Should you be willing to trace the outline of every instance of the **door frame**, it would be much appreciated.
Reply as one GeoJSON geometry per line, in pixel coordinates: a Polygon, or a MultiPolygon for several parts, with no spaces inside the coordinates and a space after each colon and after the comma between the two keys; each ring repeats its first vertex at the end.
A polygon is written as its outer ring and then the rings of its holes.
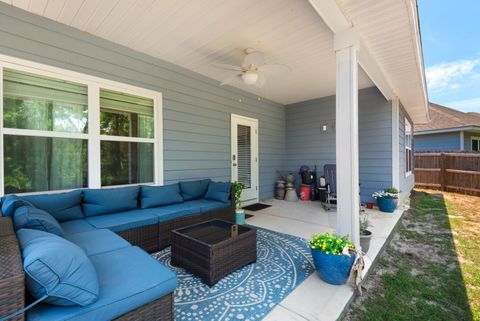
{"type": "Polygon", "coordinates": [[[241,203],[244,205],[248,205],[259,202],[259,151],[258,137],[259,137],[258,130],[258,119],[248,117],[235,114],[232,113],[230,125],[231,129],[231,145],[230,160],[231,174],[231,178],[233,181],[234,173],[234,166],[232,166],[233,147],[236,142],[236,129],[233,125],[235,120],[243,120],[248,121],[253,123],[254,125],[252,129],[254,130],[252,140],[253,154],[255,161],[253,167],[254,170],[252,174],[252,179],[256,182],[255,189],[255,198],[250,199],[241,203]]]}

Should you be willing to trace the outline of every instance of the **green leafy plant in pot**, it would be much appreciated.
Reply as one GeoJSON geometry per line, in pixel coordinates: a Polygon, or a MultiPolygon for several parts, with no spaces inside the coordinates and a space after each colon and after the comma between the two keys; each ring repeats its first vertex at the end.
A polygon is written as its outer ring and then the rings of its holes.
{"type": "Polygon", "coordinates": [[[395,188],[391,187],[393,188],[389,188],[379,191],[378,191],[372,194],[372,197],[376,199],[377,200],[377,204],[382,212],[386,212],[390,213],[394,212],[396,208],[398,203],[398,199],[399,191],[395,188]]]}
{"type": "Polygon", "coordinates": [[[242,193],[244,189],[244,184],[240,182],[236,181],[234,181],[233,183],[232,181],[232,186],[235,199],[235,203],[236,223],[239,224],[245,224],[245,213],[243,209],[242,210],[241,197],[242,193]]]}
{"type": "Polygon", "coordinates": [[[372,237],[372,232],[368,230],[368,227],[371,226],[371,225],[368,219],[368,214],[364,214],[360,216],[360,244],[361,248],[364,253],[368,252],[370,246],[370,242],[372,237]]]}
{"type": "Polygon", "coordinates": [[[335,285],[340,285],[346,283],[350,274],[351,269],[355,260],[355,245],[350,241],[348,236],[341,237],[334,233],[330,234],[326,232],[324,233],[313,235],[308,244],[311,249],[311,253],[313,258],[314,264],[320,277],[324,282],[335,285]]]}

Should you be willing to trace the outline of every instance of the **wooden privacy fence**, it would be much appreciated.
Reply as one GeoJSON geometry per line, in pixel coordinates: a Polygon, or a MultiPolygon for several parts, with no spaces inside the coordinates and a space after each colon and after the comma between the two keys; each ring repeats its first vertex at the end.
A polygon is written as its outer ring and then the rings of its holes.
{"type": "Polygon", "coordinates": [[[480,196],[480,153],[415,153],[415,166],[414,170],[415,174],[415,187],[429,188],[480,196]]]}

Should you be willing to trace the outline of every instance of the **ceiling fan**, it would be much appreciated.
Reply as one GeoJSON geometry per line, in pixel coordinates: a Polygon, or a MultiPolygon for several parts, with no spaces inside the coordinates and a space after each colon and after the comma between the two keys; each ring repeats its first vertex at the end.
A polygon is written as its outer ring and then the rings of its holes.
{"type": "Polygon", "coordinates": [[[232,84],[236,82],[242,82],[247,85],[254,86],[261,88],[266,82],[266,77],[277,76],[281,76],[291,71],[291,69],[287,66],[279,64],[266,64],[265,62],[264,53],[251,48],[244,49],[245,56],[240,66],[224,64],[212,64],[216,67],[234,72],[234,74],[221,82],[221,85],[232,84]]]}

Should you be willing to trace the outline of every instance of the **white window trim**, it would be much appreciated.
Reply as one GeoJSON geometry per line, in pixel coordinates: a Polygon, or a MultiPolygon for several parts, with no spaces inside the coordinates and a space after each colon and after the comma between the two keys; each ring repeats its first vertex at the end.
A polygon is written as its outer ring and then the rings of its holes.
{"type": "Polygon", "coordinates": [[[411,123],[408,119],[409,118],[405,117],[404,140],[405,154],[407,149],[410,150],[411,158],[411,162],[410,169],[411,170],[407,171],[407,162],[405,159],[405,176],[406,178],[412,175],[413,171],[412,172],[413,166],[413,161],[412,146],[407,146],[407,141],[406,136],[407,138],[407,134],[406,127],[407,129],[407,124],[409,125],[411,130],[411,135],[410,133],[411,138],[410,139],[412,144],[413,136],[413,127],[411,123]]]}
{"type": "MultiPolygon", "coordinates": [[[[3,138],[4,134],[65,138],[88,139],[88,188],[101,188],[100,157],[100,144],[102,140],[154,143],[154,181],[154,185],[163,185],[164,181],[163,152],[163,114],[162,93],[155,91],[73,71],[48,65],[0,54],[0,195],[4,195],[4,177],[3,138]],[[83,84],[88,87],[88,134],[21,129],[3,128],[3,72],[4,68],[16,70],[83,84]],[[154,138],[147,138],[127,137],[100,135],[100,88],[112,90],[153,99],[154,117],[154,138]]],[[[33,194],[49,194],[57,191],[41,191],[33,194]]],[[[105,188],[122,187],[116,184],[115,186],[106,186],[105,188]]]]}
{"type": "Polygon", "coordinates": [[[476,137],[478,136],[471,136],[470,141],[471,146],[470,147],[472,152],[473,150],[473,141],[476,140],[478,141],[479,150],[477,151],[480,151],[480,136],[476,137]]]}

